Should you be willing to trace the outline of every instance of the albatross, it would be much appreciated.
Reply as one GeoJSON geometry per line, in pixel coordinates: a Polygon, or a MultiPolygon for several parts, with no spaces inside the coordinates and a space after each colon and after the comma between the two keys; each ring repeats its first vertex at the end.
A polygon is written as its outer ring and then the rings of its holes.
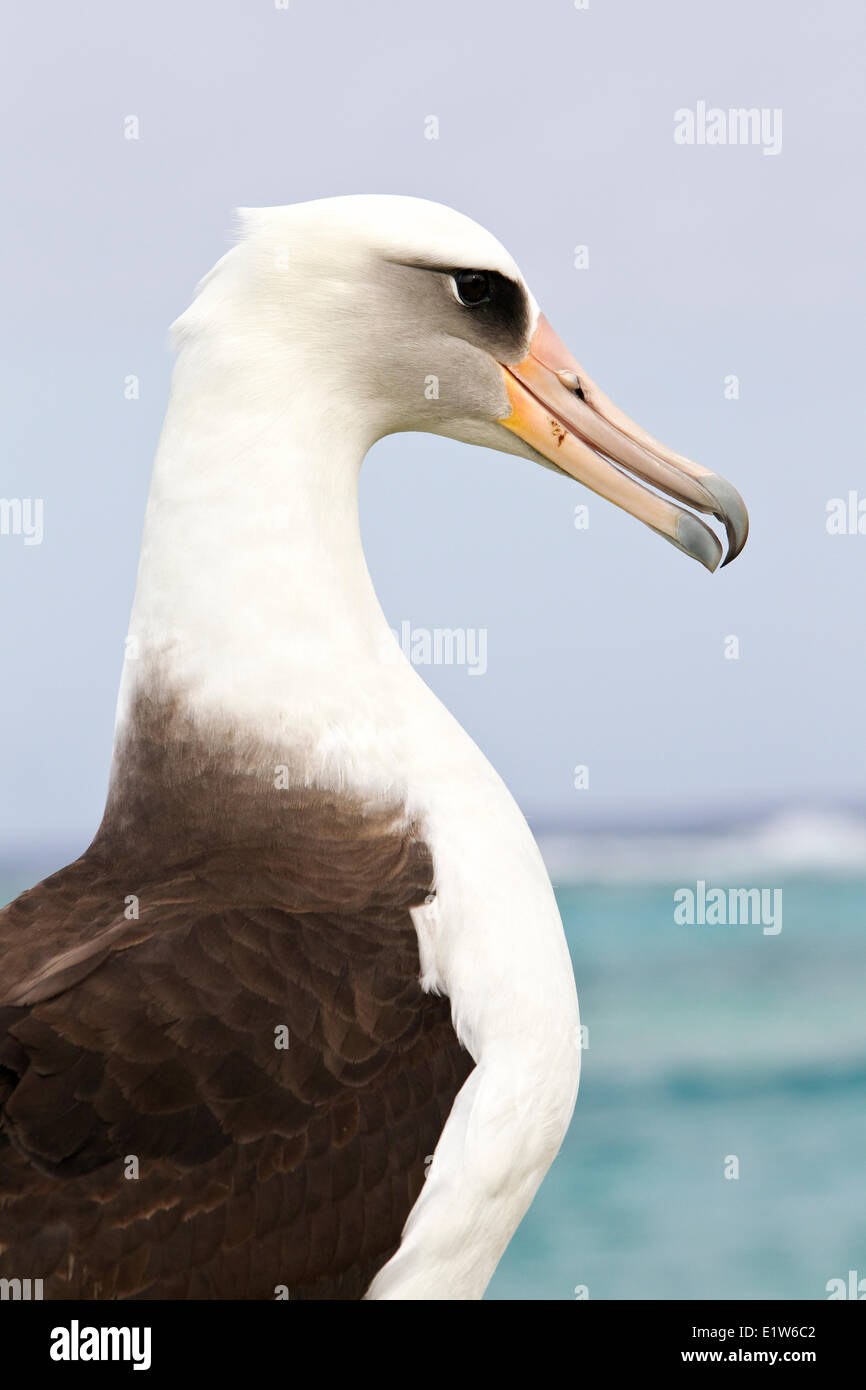
{"type": "Polygon", "coordinates": [[[555,335],[506,249],[476,222],[444,206],[409,197],[355,196],[240,212],[240,233],[174,326],[177,361],[153,474],[119,697],[107,805],[93,842],[80,858],[23,894],[0,914],[0,1277],[42,1280],[45,1298],[479,1300],[561,1144],[575,1107],[581,1055],[577,992],[554,893],[530,830],[502,781],[400,651],[378,602],[362,551],[357,502],[359,467],[372,444],[387,433],[422,430],[517,455],[565,474],[628,512],[712,571],[723,546],[700,512],[722,523],[731,561],[747,540],[747,510],[730,483],[656,442],[611,403],[555,335]]]}

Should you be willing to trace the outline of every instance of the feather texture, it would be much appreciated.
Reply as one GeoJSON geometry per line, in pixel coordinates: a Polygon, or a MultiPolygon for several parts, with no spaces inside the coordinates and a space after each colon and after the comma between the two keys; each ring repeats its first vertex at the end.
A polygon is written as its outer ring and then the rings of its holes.
{"type": "Polygon", "coordinates": [[[284,1285],[292,1298],[358,1298],[396,1247],[454,1098],[474,1064],[455,1038],[447,1000],[421,991],[417,939],[409,912],[434,890],[431,854],[399,806],[367,803],[318,789],[273,786],[273,754],[234,747],[221,730],[204,737],[184,720],[177,702],[165,697],[140,702],[126,745],[103,825],[85,856],[23,895],[0,915],[0,1275],[44,1278],[47,1298],[270,1298],[284,1285]],[[138,899],[138,918],[124,917],[128,898],[138,899]],[[139,1177],[126,1176],[136,1158],[139,1177]]]}

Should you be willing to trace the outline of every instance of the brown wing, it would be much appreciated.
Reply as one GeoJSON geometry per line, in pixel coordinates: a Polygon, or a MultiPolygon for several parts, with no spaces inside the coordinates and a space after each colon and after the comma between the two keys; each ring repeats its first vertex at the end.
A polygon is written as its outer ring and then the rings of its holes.
{"type": "Polygon", "coordinates": [[[317,793],[293,793],[290,808],[283,802],[280,853],[215,852],[163,874],[108,857],[97,842],[84,857],[24,895],[0,914],[0,1278],[43,1278],[47,1298],[273,1298],[281,1285],[293,1299],[358,1299],[397,1245],[448,1112],[473,1063],[454,1037],[447,1000],[421,992],[416,936],[408,910],[433,889],[430,853],[397,816],[317,793]]]}

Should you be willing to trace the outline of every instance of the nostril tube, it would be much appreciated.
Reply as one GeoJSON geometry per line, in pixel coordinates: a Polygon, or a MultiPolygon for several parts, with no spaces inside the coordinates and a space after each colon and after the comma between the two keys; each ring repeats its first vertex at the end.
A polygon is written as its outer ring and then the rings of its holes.
{"type": "Polygon", "coordinates": [[[577,375],[572,371],[565,369],[557,371],[556,375],[564,386],[578,396],[582,400],[586,400],[577,375]]]}

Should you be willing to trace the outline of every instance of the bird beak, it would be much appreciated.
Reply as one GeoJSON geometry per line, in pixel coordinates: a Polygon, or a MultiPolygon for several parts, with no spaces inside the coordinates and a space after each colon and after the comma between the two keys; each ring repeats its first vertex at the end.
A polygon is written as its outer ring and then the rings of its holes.
{"type": "Polygon", "coordinates": [[[633,515],[712,571],[717,568],[723,549],[714,532],[694,515],[643,485],[648,484],[691,508],[712,515],[724,524],[728,541],[727,564],[741,552],[748,536],[748,514],[739,493],[723,478],[666,448],[631,421],[589,378],[541,314],[526,357],[515,366],[501,363],[512,411],[501,423],[531,446],[546,462],[633,515]]]}

